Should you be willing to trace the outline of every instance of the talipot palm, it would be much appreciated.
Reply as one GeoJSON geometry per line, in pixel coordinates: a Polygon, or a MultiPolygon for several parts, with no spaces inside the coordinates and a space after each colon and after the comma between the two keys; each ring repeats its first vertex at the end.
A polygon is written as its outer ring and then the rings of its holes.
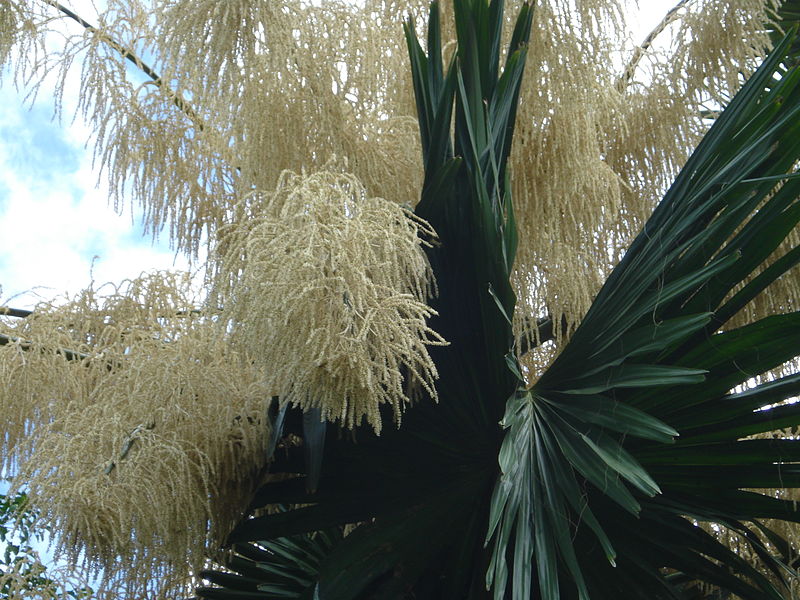
{"type": "Polygon", "coordinates": [[[753,385],[753,379],[800,355],[800,313],[793,308],[743,326],[730,326],[731,317],[800,262],[800,248],[773,255],[800,219],[800,179],[794,170],[800,155],[800,70],[790,61],[794,34],[785,37],[722,112],[601,289],[581,323],[549,367],[530,384],[511,330],[516,298],[509,282],[518,241],[507,168],[533,10],[527,4],[520,10],[508,49],[501,48],[503,4],[500,0],[454,0],[458,47],[449,63],[443,63],[438,4],[432,3],[426,49],[421,48],[410,20],[405,28],[415,89],[425,171],[423,193],[415,212],[437,230],[440,243],[428,251],[438,288],[432,325],[450,344],[430,351],[438,372],[438,403],[422,400],[404,413],[401,426],[376,435],[362,427],[347,435],[331,424],[322,436],[317,421],[285,410],[276,415],[275,440],[288,432],[303,436],[303,443],[276,450],[268,470],[276,477],[257,491],[251,511],[282,504],[286,509],[244,518],[229,537],[233,552],[225,567],[240,574],[202,573],[213,586],[198,588],[198,597],[223,599],[318,598],[335,600],[377,598],[647,599],[712,598],[720,589],[746,600],[787,597],[794,574],[786,541],[763,521],[800,521],[795,503],[751,489],[800,487],[800,441],[787,437],[772,440],[758,435],[800,424],[800,404],[784,403],[800,393],[800,374],[753,385]],[[756,559],[747,562],[712,533],[725,530],[738,534],[756,559]],[[356,524],[347,536],[329,533],[356,524]]]}
{"type": "Polygon", "coordinates": [[[793,530],[797,479],[798,307],[800,117],[796,41],[784,35],[798,16],[796,0],[708,0],[680,3],[620,68],[627,47],[624,0],[544,0],[505,16],[500,0],[463,0],[427,7],[422,0],[307,3],[303,0],[109,0],[88,20],[55,0],[1,0],[0,60],[14,63],[16,82],[35,89],[55,69],[58,107],[74,60],[83,64],[76,104],[87,119],[115,201],[142,205],[146,226],[158,232],[168,224],[170,242],[191,257],[207,249],[206,278],[200,294],[187,276],[157,273],[24,310],[0,306],[0,463],[76,574],[99,575],[97,598],[182,598],[200,574],[208,582],[195,593],[204,598],[501,598],[792,598],[800,537],[793,530]],[[677,30],[667,61],[652,50],[652,40],[672,22],[677,30]],[[742,89],[771,44],[775,50],[742,89]],[[427,17],[426,43],[415,34],[427,17]],[[403,32],[398,13],[410,12],[403,32]]]}

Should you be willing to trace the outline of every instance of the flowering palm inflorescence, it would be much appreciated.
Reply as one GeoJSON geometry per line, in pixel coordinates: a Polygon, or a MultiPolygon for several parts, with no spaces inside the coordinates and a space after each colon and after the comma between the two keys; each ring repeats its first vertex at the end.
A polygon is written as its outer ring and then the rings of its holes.
{"type": "Polygon", "coordinates": [[[350,429],[365,419],[377,432],[381,429],[380,405],[389,405],[397,423],[415,388],[421,386],[434,399],[436,370],[427,350],[428,345],[446,343],[425,323],[435,313],[426,303],[435,290],[424,246],[435,243],[435,233],[425,221],[398,205],[379,198],[368,198],[361,182],[352,175],[323,171],[307,176],[284,173],[275,192],[252,194],[237,208],[236,222],[218,232],[219,253],[223,256],[213,299],[226,307],[222,318],[231,323],[231,343],[244,348],[264,373],[264,385],[283,402],[307,409],[318,408],[323,419],[340,421],[350,429]]]}
{"type": "Polygon", "coordinates": [[[56,533],[56,544],[71,560],[104,571],[103,593],[176,597],[187,580],[200,575],[214,585],[196,591],[203,598],[323,597],[344,600],[363,598],[686,598],[700,581],[749,598],[776,598],[792,586],[776,553],[798,542],[768,519],[798,520],[797,510],[782,498],[752,494],[742,488],[799,485],[795,439],[748,439],[800,423],[800,410],[784,402],[798,391],[796,339],[800,282],[786,273],[798,262],[798,74],[775,20],[797,8],[795,0],[687,1],[657,31],[671,28],[674,44],[663,61],[649,45],[625,65],[624,1],[552,0],[504,13],[502,0],[465,0],[429,7],[426,44],[417,39],[429,2],[111,0],[92,24],[55,0],[0,0],[0,59],[14,62],[16,82],[38,84],[54,73],[59,108],[73,61],[82,61],[78,107],[93,129],[96,154],[118,204],[132,196],[154,233],[166,228],[175,246],[193,256],[208,249],[205,292],[196,296],[182,278],[161,273],[41,306],[28,316],[3,318],[0,354],[1,461],[56,533]],[[746,540],[752,566],[695,525],[702,520],[746,540]],[[673,179],[712,122],[713,126],[673,185],[673,179]],[[759,71],[756,65],[775,41],[779,48],[759,71]],[[200,570],[211,556],[228,570],[200,570]],[[751,391],[732,390],[758,376],[751,391]],[[54,52],[50,32],[66,41],[54,52]]]}

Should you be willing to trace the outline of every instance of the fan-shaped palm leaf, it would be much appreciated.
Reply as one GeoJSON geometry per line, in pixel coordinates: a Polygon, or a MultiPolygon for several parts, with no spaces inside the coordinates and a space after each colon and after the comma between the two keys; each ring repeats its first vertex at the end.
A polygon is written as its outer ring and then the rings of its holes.
{"type": "Polygon", "coordinates": [[[800,219],[800,180],[790,172],[800,156],[800,71],[778,69],[792,41],[786,37],[718,119],[594,301],[583,322],[553,364],[533,387],[511,397],[503,423],[508,430],[500,455],[503,473],[494,494],[491,527],[496,552],[489,579],[497,581],[495,598],[504,597],[507,552],[513,547],[514,598],[528,598],[529,564],[536,564],[539,593],[544,599],[613,597],[620,585],[649,590],[650,597],[676,597],[665,567],[727,589],[743,598],[782,598],[781,591],[764,575],[684,518],[718,523],[748,536],[775,576],[783,570],[741,522],[760,518],[799,519],[792,504],[746,491],[750,487],[796,485],[784,472],[800,455],[800,445],[794,440],[750,440],[743,437],[797,423],[798,407],[793,404],[769,411],[757,410],[797,394],[794,375],[736,394],[729,390],[799,355],[800,313],[776,315],[734,330],[720,331],[736,311],[797,262],[796,248],[748,283],[749,276],[774,252],[800,219]]]}

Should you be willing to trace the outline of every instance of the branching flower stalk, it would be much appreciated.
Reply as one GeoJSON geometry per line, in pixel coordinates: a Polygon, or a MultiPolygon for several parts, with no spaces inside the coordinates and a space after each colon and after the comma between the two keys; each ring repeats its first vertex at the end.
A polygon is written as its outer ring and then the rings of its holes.
{"type": "Polygon", "coordinates": [[[71,10],[55,0],[42,0],[82,26],[86,31],[99,35],[102,40],[122,56],[133,64],[143,73],[149,77],[153,84],[164,90],[166,95],[172,99],[176,107],[187,115],[195,125],[199,131],[203,132],[204,126],[202,121],[189,103],[166,85],[159,74],[132,51],[92,25],[87,21],[71,10]]]}
{"type": "Polygon", "coordinates": [[[680,19],[680,10],[692,0],[682,0],[668,11],[663,18],[656,26],[635,49],[632,56],[623,70],[622,76],[617,82],[617,87],[621,93],[632,79],[642,58],[650,48],[657,37],[663,33],[669,25],[680,19]]]}
{"type": "Polygon", "coordinates": [[[4,417],[3,469],[18,473],[17,485],[25,485],[31,502],[41,507],[40,518],[62,534],[56,541],[56,551],[73,561],[105,572],[104,590],[127,589],[133,598],[145,593],[174,593],[162,587],[202,567],[208,554],[215,552],[248,501],[254,480],[265,463],[270,428],[266,417],[270,399],[258,369],[231,348],[215,319],[186,309],[197,305],[184,278],[165,274],[148,276],[111,290],[89,290],[65,304],[40,304],[29,317],[4,325],[19,340],[0,347],[0,376],[4,382],[0,400],[4,417]],[[127,556],[137,567],[120,569],[119,556],[127,556]],[[64,347],[79,349],[81,355],[65,353],[64,347]]]}
{"type": "Polygon", "coordinates": [[[0,307],[0,315],[5,315],[14,317],[23,318],[30,316],[32,313],[32,311],[22,309],[18,309],[10,307],[0,307]]]}

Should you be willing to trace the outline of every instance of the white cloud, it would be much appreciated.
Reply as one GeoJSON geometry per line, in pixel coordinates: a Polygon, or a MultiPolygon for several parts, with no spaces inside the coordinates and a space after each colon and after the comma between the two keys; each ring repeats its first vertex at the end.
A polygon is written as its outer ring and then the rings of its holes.
{"type": "MultiPolygon", "coordinates": [[[[153,244],[150,236],[143,236],[141,223],[135,222],[129,208],[124,215],[116,214],[108,201],[110,195],[102,178],[98,187],[98,173],[92,168],[91,147],[85,147],[92,130],[79,118],[74,119],[80,82],[80,70],[78,61],[66,80],[62,104],[63,124],[52,120],[55,106],[52,77],[44,83],[31,110],[23,103],[24,93],[14,89],[9,71],[4,72],[0,89],[0,287],[0,304],[15,296],[13,306],[30,307],[37,299],[31,294],[17,295],[38,287],[40,295],[46,298],[75,292],[87,286],[93,277],[96,282],[115,281],[135,277],[145,270],[187,268],[187,261],[171,252],[164,241],[153,244]]],[[[79,0],[69,5],[92,22],[96,20],[97,3],[93,0],[79,0]]],[[[65,33],[81,33],[81,27],[69,20],[53,25],[65,33]]],[[[51,42],[58,45],[58,35],[51,42]]]]}
{"type": "MultiPolygon", "coordinates": [[[[134,277],[144,270],[173,268],[175,257],[163,242],[153,246],[149,237],[142,237],[142,227],[134,222],[130,212],[118,216],[109,204],[104,182],[96,188],[97,174],[91,169],[91,152],[84,148],[87,130],[81,123],[63,126],[51,121],[52,103],[43,93],[30,113],[8,85],[0,91],[0,185],[0,283],[4,299],[38,286],[49,288],[40,292],[45,297],[75,292],[89,284],[93,260],[95,280],[99,282],[134,277]]],[[[29,295],[12,302],[15,306],[30,305],[35,299],[29,295]]],[[[176,265],[185,268],[186,262],[180,257],[176,265]]]]}

